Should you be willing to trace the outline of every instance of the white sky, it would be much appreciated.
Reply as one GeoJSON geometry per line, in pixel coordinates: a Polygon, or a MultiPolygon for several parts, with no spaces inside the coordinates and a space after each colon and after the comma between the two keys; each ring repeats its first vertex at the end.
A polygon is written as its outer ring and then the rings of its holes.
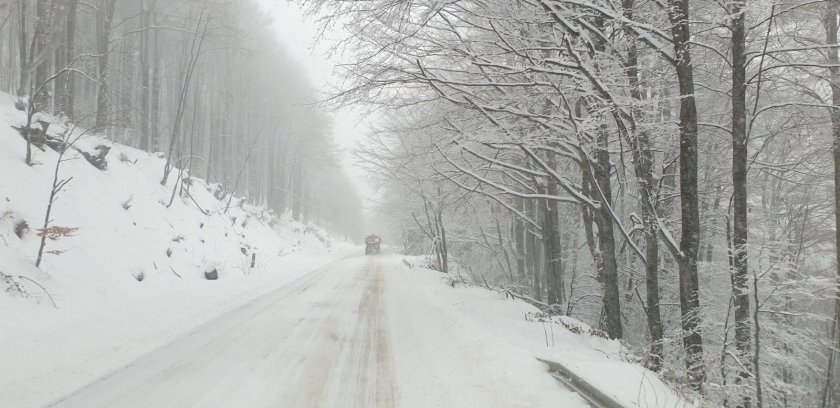
{"type": "MultiPolygon", "coordinates": [[[[297,4],[291,4],[286,0],[258,0],[264,9],[272,15],[274,21],[272,25],[277,34],[277,38],[286,48],[289,53],[304,69],[314,87],[320,91],[326,92],[333,81],[332,76],[334,65],[340,62],[336,56],[330,58],[326,53],[326,44],[315,46],[317,33],[316,23],[306,17],[297,4]]],[[[331,112],[334,119],[333,132],[334,138],[344,157],[344,167],[353,180],[365,206],[369,205],[373,192],[367,181],[367,175],[354,165],[351,152],[355,145],[365,137],[368,128],[365,119],[347,109],[331,112]]]]}

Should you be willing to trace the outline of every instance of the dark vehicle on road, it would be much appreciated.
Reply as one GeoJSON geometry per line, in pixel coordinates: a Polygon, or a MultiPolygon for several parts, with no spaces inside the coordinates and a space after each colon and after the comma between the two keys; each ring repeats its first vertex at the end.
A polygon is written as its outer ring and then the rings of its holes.
{"type": "Polygon", "coordinates": [[[381,238],[374,234],[370,234],[372,235],[367,236],[365,240],[366,247],[365,248],[365,255],[375,254],[379,254],[381,251],[381,238]]]}

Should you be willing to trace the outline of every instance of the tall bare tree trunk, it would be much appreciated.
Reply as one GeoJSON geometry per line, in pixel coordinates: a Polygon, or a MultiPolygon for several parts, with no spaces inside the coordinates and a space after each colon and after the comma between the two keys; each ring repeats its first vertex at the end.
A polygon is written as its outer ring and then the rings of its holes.
{"type": "Polygon", "coordinates": [[[700,326],[700,307],[697,262],[698,257],[700,228],[699,217],[697,128],[697,115],[693,75],[693,68],[690,53],[689,0],[669,0],[669,16],[676,60],[675,67],[679,83],[680,101],[679,128],[680,152],[680,187],[682,231],[680,245],[680,271],[679,275],[681,322],[689,383],[694,390],[702,390],[706,378],[702,336],[700,326]]]}
{"type": "Polygon", "coordinates": [[[142,30],[140,41],[140,84],[141,88],[140,92],[141,96],[140,107],[140,147],[144,150],[151,151],[153,143],[152,140],[150,94],[151,90],[150,77],[151,79],[150,55],[151,31],[157,29],[151,29],[150,2],[147,0],[140,1],[141,24],[142,30]]]}
{"type": "MultiPolygon", "coordinates": [[[[659,226],[653,198],[655,194],[653,190],[655,185],[652,175],[652,166],[642,171],[647,173],[648,177],[644,177],[645,183],[641,193],[642,199],[646,265],[645,266],[646,312],[651,343],[649,350],[651,356],[645,366],[653,371],[657,371],[661,368],[663,332],[660,303],[659,288],[659,244],[658,240],[659,226]]],[[[644,161],[652,165],[653,159],[650,150],[642,149],[648,152],[642,156],[644,161]]]]}
{"type": "MultiPolygon", "coordinates": [[[[54,72],[58,72],[67,64],[66,55],[66,17],[61,14],[66,9],[66,5],[63,1],[58,0],[57,11],[55,14],[52,28],[54,41],[53,46],[53,62],[54,72]]],[[[54,91],[52,95],[52,113],[57,116],[61,114],[61,99],[63,92],[63,88],[67,85],[65,84],[66,72],[56,76],[53,81],[54,91]]]]}
{"type": "MultiPolygon", "coordinates": [[[[64,0],[63,6],[66,7],[66,18],[64,24],[64,44],[60,47],[56,49],[56,68],[59,69],[66,65],[71,63],[76,57],[76,31],[77,11],[79,0],[64,0]]],[[[68,71],[61,74],[56,78],[56,82],[54,98],[54,110],[56,114],[63,114],[72,120],[74,116],[75,104],[75,79],[73,71],[68,71]]]]}
{"type": "MultiPolygon", "coordinates": [[[[151,35],[151,45],[152,53],[150,62],[151,98],[149,102],[150,116],[149,128],[150,134],[150,151],[160,151],[162,147],[161,131],[159,126],[160,118],[161,67],[161,63],[159,37],[159,30],[153,29],[151,35]]],[[[149,12],[152,26],[157,26],[158,23],[156,11],[153,7],[149,12]]],[[[155,0],[152,0],[152,7],[157,5],[155,0]]]]}
{"type": "Polygon", "coordinates": [[[18,42],[19,64],[20,75],[17,92],[17,96],[23,96],[28,94],[29,90],[29,72],[28,65],[29,65],[27,48],[27,31],[26,27],[27,13],[27,8],[28,0],[18,0],[16,4],[18,13],[18,42]]]}
{"type": "MultiPolygon", "coordinates": [[[[636,43],[634,40],[628,47],[626,65],[631,97],[638,103],[633,110],[632,134],[630,138],[633,149],[634,167],[639,188],[645,244],[646,314],[651,343],[649,349],[650,357],[645,365],[650,369],[657,372],[661,367],[663,330],[662,325],[659,294],[659,224],[656,210],[657,182],[654,172],[654,160],[650,138],[646,130],[638,129],[636,122],[645,120],[646,114],[640,106],[643,100],[638,67],[638,53],[636,43]]],[[[629,21],[633,19],[634,0],[623,0],[624,14],[629,21]]],[[[633,38],[630,27],[625,27],[625,31],[633,38]]]]}
{"type": "Polygon", "coordinates": [[[46,82],[49,75],[50,42],[52,23],[52,1],[48,0],[38,0],[36,4],[36,23],[33,42],[35,46],[33,54],[30,58],[33,65],[30,69],[35,69],[35,80],[32,86],[33,90],[41,87],[41,89],[36,95],[32,95],[35,99],[35,106],[38,111],[44,110],[48,102],[49,86],[40,87],[46,82]]]}
{"type": "MultiPolygon", "coordinates": [[[[517,217],[515,216],[512,234],[513,232],[515,246],[517,278],[522,279],[526,276],[525,255],[525,235],[526,233],[525,222],[517,217]]],[[[524,213],[524,200],[518,197],[513,199],[515,209],[521,213],[524,213]]]]}
{"type": "MultiPolygon", "coordinates": [[[[530,278],[535,299],[541,301],[543,292],[541,275],[541,268],[538,251],[537,232],[535,228],[530,225],[526,225],[525,248],[525,259],[526,269],[530,274],[530,278]]],[[[536,200],[526,200],[525,204],[526,214],[533,220],[537,221],[540,217],[539,210],[536,200]]]]}
{"type": "MultiPolygon", "coordinates": [[[[733,267],[731,277],[735,324],[735,340],[740,366],[748,369],[740,369],[735,384],[742,384],[750,378],[749,368],[751,359],[751,327],[750,304],[748,288],[748,259],[747,255],[748,231],[747,208],[747,150],[746,117],[746,87],[745,80],[746,60],[745,47],[746,35],[744,23],[745,19],[744,4],[742,0],[736,0],[730,3],[731,26],[732,80],[731,102],[732,106],[732,171],[733,193],[733,267]]],[[[747,392],[739,401],[739,407],[749,408],[752,400],[747,392]]]]}
{"type": "Polygon", "coordinates": [[[603,303],[606,331],[610,338],[619,339],[623,337],[618,278],[618,266],[615,251],[615,241],[612,214],[610,214],[612,202],[611,173],[610,155],[608,149],[608,134],[606,129],[600,129],[597,133],[597,145],[595,153],[595,161],[591,167],[595,181],[592,185],[593,195],[597,200],[601,201],[601,207],[594,212],[594,220],[598,230],[597,235],[601,264],[598,272],[604,289],[603,303]]]}
{"type": "Polygon", "coordinates": [[[834,312],[834,317],[830,335],[833,345],[833,350],[829,349],[829,355],[826,373],[826,378],[821,397],[822,408],[832,406],[833,393],[837,387],[837,380],[834,376],[837,357],[840,349],[840,107],[840,74],[838,50],[838,19],[840,15],[840,4],[836,1],[826,2],[826,10],[823,22],[826,34],[826,44],[834,46],[827,49],[827,62],[829,67],[833,109],[830,109],[830,114],[832,126],[832,149],[834,165],[835,259],[837,267],[834,312]]]}
{"type": "Polygon", "coordinates": [[[297,221],[302,221],[302,184],[303,172],[301,163],[297,162],[291,176],[292,190],[291,194],[292,198],[292,204],[291,208],[292,212],[292,218],[297,221]]]}
{"type": "MultiPolygon", "coordinates": [[[[559,220],[559,205],[557,201],[544,199],[541,203],[541,210],[544,214],[542,228],[545,265],[545,278],[547,293],[547,304],[552,305],[561,305],[564,301],[564,279],[562,266],[563,258],[563,252],[561,232],[559,220]]],[[[548,178],[545,192],[551,196],[556,196],[560,193],[554,178],[548,178]]],[[[556,168],[556,158],[554,152],[548,152],[546,162],[552,168],[556,168]]]]}
{"type": "MultiPolygon", "coordinates": [[[[596,132],[595,136],[594,157],[594,162],[589,165],[593,174],[590,186],[595,200],[600,201],[601,205],[594,213],[594,220],[598,230],[597,236],[601,262],[598,274],[603,287],[603,323],[610,338],[620,340],[623,336],[623,331],[621,315],[618,269],[612,211],[612,195],[611,174],[612,166],[610,161],[609,144],[609,132],[605,123],[596,132]]],[[[606,44],[603,38],[597,37],[595,41],[595,51],[600,52],[606,51],[606,44]]],[[[605,23],[603,16],[599,16],[594,19],[594,26],[603,31],[605,23]]],[[[601,71],[597,61],[594,68],[596,73],[601,71]]],[[[586,109],[590,108],[584,99],[586,109]]]]}
{"type": "MultiPolygon", "coordinates": [[[[437,207],[436,216],[436,222],[439,238],[440,253],[441,259],[442,272],[448,272],[448,245],[445,226],[443,220],[443,206],[441,202],[439,202],[437,207]]],[[[441,191],[438,186],[438,195],[441,196],[441,191]]]]}
{"type": "Polygon", "coordinates": [[[95,128],[100,129],[104,128],[108,122],[109,96],[109,80],[108,76],[109,60],[109,52],[111,25],[117,0],[102,0],[98,14],[98,34],[97,42],[98,64],[98,77],[99,81],[97,93],[95,128]]]}

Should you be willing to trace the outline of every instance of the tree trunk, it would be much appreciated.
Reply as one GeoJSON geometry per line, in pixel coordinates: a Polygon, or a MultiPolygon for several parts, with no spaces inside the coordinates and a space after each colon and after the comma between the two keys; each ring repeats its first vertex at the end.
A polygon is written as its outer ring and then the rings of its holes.
{"type": "MultiPolygon", "coordinates": [[[[36,12],[37,16],[34,37],[35,48],[30,60],[34,65],[35,74],[35,80],[32,86],[33,90],[38,88],[47,81],[50,66],[49,61],[50,32],[49,31],[52,27],[52,1],[48,0],[38,0],[36,4],[36,12]]],[[[44,86],[35,96],[34,94],[36,111],[41,111],[45,109],[48,101],[49,90],[49,86],[44,86]]]]}
{"type": "Polygon", "coordinates": [[[292,174],[292,186],[293,186],[291,194],[292,198],[292,218],[297,221],[301,221],[302,209],[301,197],[302,185],[301,181],[302,177],[302,164],[297,163],[292,174]]]}
{"type": "Polygon", "coordinates": [[[311,212],[311,204],[309,199],[310,189],[309,183],[302,184],[302,199],[301,201],[302,221],[304,224],[308,224],[310,220],[311,212]]]}
{"type": "Polygon", "coordinates": [[[436,221],[439,232],[440,244],[440,251],[442,272],[447,273],[448,271],[448,245],[446,235],[445,227],[443,221],[443,210],[441,205],[436,214],[436,221]]]}
{"type": "MultiPolygon", "coordinates": [[[[514,217],[513,231],[516,254],[517,278],[522,280],[526,276],[525,265],[525,235],[526,233],[525,222],[518,217],[514,217]]],[[[515,209],[521,213],[524,213],[524,200],[518,197],[513,199],[515,209]]]]}
{"type": "Polygon", "coordinates": [[[19,62],[20,78],[17,91],[17,96],[21,97],[27,95],[29,91],[29,72],[28,65],[27,40],[26,17],[28,0],[17,0],[18,22],[18,40],[19,62]]]}
{"type": "MultiPolygon", "coordinates": [[[[59,1],[52,28],[55,33],[54,38],[56,42],[53,45],[53,62],[54,72],[61,70],[68,62],[65,57],[66,47],[66,17],[62,18],[61,13],[66,7],[61,0],[57,0],[59,1]]],[[[53,81],[54,91],[52,97],[52,113],[57,116],[61,116],[61,98],[63,93],[63,89],[66,85],[66,73],[62,73],[57,75],[53,81]]]]}
{"type": "MultiPolygon", "coordinates": [[[[747,162],[746,117],[746,92],[745,75],[746,63],[745,46],[746,34],[744,25],[745,15],[743,0],[736,0],[730,4],[731,25],[732,79],[731,101],[732,105],[732,171],[733,193],[733,266],[731,278],[735,325],[735,340],[741,367],[750,367],[751,343],[750,303],[747,285],[748,280],[747,249],[748,235],[747,204],[747,162]]],[[[742,384],[748,380],[750,376],[748,369],[739,369],[736,385],[742,384]]],[[[745,392],[739,403],[740,407],[749,408],[751,404],[749,394],[745,392]]]]}
{"type": "MultiPolygon", "coordinates": [[[[659,224],[656,210],[657,194],[656,190],[658,183],[654,174],[654,160],[650,138],[647,131],[638,129],[636,122],[645,120],[645,113],[641,106],[643,99],[639,77],[638,64],[638,55],[635,40],[628,47],[626,64],[631,96],[637,103],[633,111],[632,133],[631,138],[634,166],[640,195],[645,245],[646,314],[651,343],[649,349],[650,357],[646,363],[647,368],[657,372],[661,367],[662,353],[662,338],[663,334],[659,294],[659,224]]],[[[624,16],[629,20],[633,19],[634,0],[623,0],[624,16]]],[[[633,38],[630,27],[625,27],[625,31],[633,38]]]]}
{"type": "MultiPolygon", "coordinates": [[[[609,132],[606,124],[602,124],[595,133],[594,162],[589,164],[592,175],[590,186],[593,198],[601,203],[600,207],[594,211],[594,220],[598,230],[598,243],[601,262],[598,274],[604,291],[602,315],[607,334],[613,339],[619,339],[623,337],[618,277],[618,264],[615,251],[615,242],[612,209],[611,163],[609,149],[609,132]]],[[[606,45],[604,38],[595,38],[595,51],[604,52],[606,45]]],[[[601,16],[594,18],[594,26],[603,31],[606,20],[601,16]]],[[[601,72],[597,62],[594,67],[596,73],[601,72]]],[[[589,104],[583,99],[584,107],[590,110],[589,104]]]]}
{"type": "Polygon", "coordinates": [[[547,303],[550,305],[560,305],[565,301],[564,296],[564,279],[562,265],[563,256],[562,252],[561,233],[558,218],[558,203],[553,200],[541,200],[542,210],[544,214],[542,227],[543,231],[543,241],[545,264],[545,278],[547,293],[547,303]]]}
{"type": "Polygon", "coordinates": [[[697,129],[697,116],[693,76],[693,69],[690,53],[689,0],[669,0],[669,16],[676,60],[674,64],[679,83],[680,101],[679,127],[680,153],[680,187],[682,231],[680,244],[679,281],[680,292],[681,326],[683,333],[683,344],[685,351],[689,385],[696,390],[702,390],[706,375],[703,354],[703,343],[700,325],[700,311],[699,288],[697,264],[700,232],[699,215],[697,129]]]}
{"type": "MultiPolygon", "coordinates": [[[[834,188],[835,242],[836,280],[834,315],[830,337],[833,344],[833,350],[829,348],[829,356],[827,366],[826,379],[822,394],[822,408],[831,406],[832,393],[838,388],[836,384],[837,380],[834,376],[836,362],[840,348],[840,108],[840,74],[838,48],[832,47],[827,50],[827,62],[829,67],[833,109],[829,109],[832,126],[832,149],[834,164],[834,188]]],[[[826,6],[826,14],[823,20],[826,36],[826,44],[836,46],[838,42],[838,18],[840,14],[840,5],[836,2],[828,2],[826,6]]]]}
{"type": "Polygon", "coordinates": [[[277,203],[278,191],[278,179],[282,179],[277,174],[279,170],[277,165],[278,145],[279,144],[277,136],[268,138],[269,150],[266,162],[266,168],[267,172],[266,177],[266,207],[279,212],[277,203]]]}
{"type": "MultiPolygon", "coordinates": [[[[710,212],[711,221],[710,226],[710,230],[716,230],[717,223],[717,219],[716,214],[720,207],[723,189],[723,185],[717,185],[715,188],[715,193],[713,201],[710,212]]],[[[713,262],[714,248],[714,244],[711,240],[711,233],[709,238],[707,238],[708,244],[707,242],[706,249],[705,262],[709,264],[713,262]]]]}
{"type": "MultiPolygon", "coordinates": [[[[530,273],[530,277],[535,300],[542,301],[542,283],[538,250],[538,245],[537,232],[534,227],[530,225],[526,225],[525,248],[525,258],[526,270],[530,273]]],[[[537,221],[539,218],[537,200],[527,200],[525,203],[526,212],[531,219],[537,221]]]]}
{"type": "Polygon", "coordinates": [[[148,0],[142,0],[140,3],[140,12],[142,32],[140,35],[140,92],[141,96],[140,107],[140,148],[146,151],[151,151],[152,147],[151,126],[150,87],[150,78],[151,74],[150,69],[150,37],[154,34],[150,33],[151,20],[148,0]]]}
{"type": "Polygon", "coordinates": [[[615,243],[613,221],[610,211],[612,197],[611,182],[611,170],[610,155],[608,149],[608,135],[607,130],[602,128],[597,133],[597,145],[595,155],[595,161],[591,167],[595,181],[592,185],[593,196],[601,202],[601,207],[595,211],[594,220],[598,230],[597,236],[601,262],[599,273],[604,291],[603,303],[606,329],[607,333],[611,339],[619,339],[623,338],[618,277],[618,267],[615,252],[615,243]]]}
{"type": "MultiPolygon", "coordinates": [[[[163,143],[161,139],[161,134],[159,125],[160,117],[161,72],[160,71],[161,63],[159,37],[159,30],[153,29],[151,35],[151,49],[153,53],[150,62],[151,98],[149,102],[150,116],[150,120],[149,127],[151,143],[150,151],[161,151],[163,143]]],[[[155,9],[149,10],[152,25],[157,27],[157,15],[155,9]]],[[[152,6],[156,6],[156,1],[152,1],[152,6]]],[[[219,152],[221,155],[221,148],[219,152]]]]}
{"type": "MultiPolygon", "coordinates": [[[[594,263],[597,270],[600,271],[601,267],[601,258],[595,238],[593,226],[594,222],[593,210],[589,207],[585,206],[580,206],[581,211],[581,215],[587,246],[589,249],[594,263]]],[[[587,162],[582,162],[582,186],[581,190],[583,195],[587,196],[591,196],[590,181],[591,177],[587,162]]],[[[600,272],[598,272],[598,279],[600,282],[600,272]]]]}
{"type": "Polygon", "coordinates": [[[111,26],[117,0],[103,0],[98,11],[98,34],[97,42],[98,64],[98,77],[99,81],[97,95],[96,112],[95,123],[94,127],[99,130],[105,127],[108,121],[109,97],[109,81],[108,77],[109,59],[109,49],[111,26]]]}
{"type": "MultiPolygon", "coordinates": [[[[563,251],[561,233],[559,221],[559,203],[555,200],[544,199],[540,201],[543,217],[543,225],[542,223],[544,257],[545,265],[544,269],[547,295],[547,304],[552,305],[558,305],[557,311],[560,305],[564,302],[564,279],[562,266],[563,258],[563,251]]],[[[560,193],[556,182],[553,178],[548,178],[545,193],[551,196],[556,196],[560,193]]],[[[556,168],[556,157],[554,152],[548,152],[546,162],[552,169],[556,168]]]]}
{"type": "MultiPolygon", "coordinates": [[[[60,69],[64,66],[71,63],[76,58],[76,31],[77,11],[79,0],[65,0],[66,14],[63,47],[59,47],[56,51],[56,68],[60,69]]],[[[62,114],[72,120],[74,116],[75,82],[74,72],[68,71],[59,75],[56,79],[56,90],[54,96],[54,109],[56,114],[62,114]]]]}

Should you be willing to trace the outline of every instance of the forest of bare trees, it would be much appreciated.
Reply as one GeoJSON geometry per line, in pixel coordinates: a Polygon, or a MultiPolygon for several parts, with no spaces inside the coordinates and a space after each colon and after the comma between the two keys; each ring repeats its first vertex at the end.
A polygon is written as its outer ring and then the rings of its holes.
{"type": "MultiPolygon", "coordinates": [[[[204,178],[217,187],[215,194],[222,200],[234,193],[300,221],[314,220],[329,228],[348,233],[356,230],[361,206],[345,174],[332,141],[330,116],[316,107],[317,97],[302,71],[284,51],[257,1],[223,0],[0,0],[0,89],[16,96],[18,108],[27,112],[32,125],[42,120],[72,123],[111,140],[153,153],[165,159],[165,165],[160,169],[161,185],[173,185],[183,193],[186,175],[204,178]]],[[[27,163],[38,165],[37,151],[25,153],[27,163]]]]}
{"type": "Polygon", "coordinates": [[[340,75],[345,81],[337,100],[345,104],[365,103],[389,117],[358,150],[359,160],[379,178],[383,207],[398,225],[406,251],[431,254],[436,268],[516,295],[550,312],[580,318],[638,351],[646,366],[691,395],[700,395],[712,406],[751,407],[836,407],[840,402],[838,363],[838,283],[840,175],[840,67],[837,35],[840,3],[825,1],[558,0],[372,1],[354,2],[303,1],[326,27],[340,26],[350,34],[338,46],[353,57],[340,75]]]}

